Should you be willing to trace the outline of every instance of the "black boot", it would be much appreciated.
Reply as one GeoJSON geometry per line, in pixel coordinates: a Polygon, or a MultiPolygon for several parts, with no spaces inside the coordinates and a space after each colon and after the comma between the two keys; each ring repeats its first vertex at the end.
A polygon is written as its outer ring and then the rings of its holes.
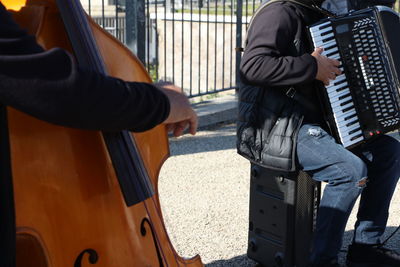
{"type": "Polygon", "coordinates": [[[349,246],[347,257],[347,263],[348,267],[400,267],[400,254],[399,254],[393,250],[387,249],[380,245],[370,245],[353,243],[353,244],[349,246]]]}
{"type": "Polygon", "coordinates": [[[338,264],[337,260],[333,260],[327,263],[319,264],[312,264],[308,267],[340,267],[339,262],[338,264]]]}

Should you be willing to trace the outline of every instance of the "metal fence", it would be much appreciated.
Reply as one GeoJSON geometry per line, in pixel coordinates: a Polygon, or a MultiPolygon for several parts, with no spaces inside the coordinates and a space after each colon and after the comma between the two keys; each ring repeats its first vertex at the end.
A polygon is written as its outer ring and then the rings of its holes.
{"type": "Polygon", "coordinates": [[[125,37],[125,16],[123,17],[112,17],[94,16],[96,17],[92,17],[96,23],[100,25],[111,34],[122,42],[125,43],[126,38],[125,37]]]}
{"type": "MultiPolygon", "coordinates": [[[[183,88],[190,98],[215,93],[236,88],[236,81],[238,66],[241,55],[235,48],[241,47],[250,18],[260,4],[261,0],[81,0],[84,7],[95,20],[99,24],[124,43],[137,55],[145,65],[154,81],[164,80],[173,82],[183,88]]],[[[400,2],[396,1],[395,9],[400,10],[400,2]]]]}
{"type": "Polygon", "coordinates": [[[145,65],[154,81],[164,80],[173,82],[183,88],[189,97],[193,97],[216,93],[236,88],[236,74],[238,59],[235,49],[245,30],[240,26],[248,21],[253,11],[256,7],[255,1],[245,3],[241,0],[128,0],[82,0],[82,4],[95,21],[128,46],[141,60],[145,65]]]}

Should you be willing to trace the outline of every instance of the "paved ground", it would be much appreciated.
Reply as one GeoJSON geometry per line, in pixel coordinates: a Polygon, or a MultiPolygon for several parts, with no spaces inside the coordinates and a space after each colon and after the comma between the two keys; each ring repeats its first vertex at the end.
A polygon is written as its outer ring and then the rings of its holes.
{"type": "MultiPolygon", "coordinates": [[[[179,138],[170,138],[170,144],[171,156],[164,165],[160,175],[159,188],[161,202],[167,228],[173,244],[180,255],[188,257],[200,254],[207,267],[232,266],[255,266],[255,263],[246,257],[248,216],[249,182],[249,162],[236,154],[235,145],[235,124],[225,124],[206,130],[202,130],[195,136],[186,136],[179,138]]],[[[390,234],[400,223],[400,191],[398,187],[393,200],[387,233],[390,234]]],[[[343,249],[346,248],[351,238],[355,215],[355,211],[353,211],[346,230],[343,249]]],[[[389,246],[400,251],[400,232],[389,241],[389,246]]],[[[341,260],[343,260],[345,254],[341,252],[341,260]]]]}

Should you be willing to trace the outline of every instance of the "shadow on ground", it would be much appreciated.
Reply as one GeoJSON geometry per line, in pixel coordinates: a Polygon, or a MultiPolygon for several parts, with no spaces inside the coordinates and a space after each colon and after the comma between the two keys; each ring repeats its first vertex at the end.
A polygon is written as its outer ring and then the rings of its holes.
{"type": "Polygon", "coordinates": [[[225,260],[219,260],[206,264],[205,263],[205,267],[251,267],[255,266],[258,264],[256,262],[250,259],[245,255],[240,255],[242,256],[237,256],[233,258],[225,260]]]}
{"type": "Polygon", "coordinates": [[[229,149],[232,149],[236,147],[236,137],[235,132],[236,128],[236,124],[230,124],[221,126],[216,130],[211,129],[198,132],[198,134],[194,136],[187,135],[183,137],[177,138],[170,138],[170,149],[171,155],[182,155],[198,153],[213,151],[217,151],[229,149]]]}
{"type": "MultiPolygon", "coordinates": [[[[205,267],[256,267],[260,266],[270,267],[267,265],[261,265],[250,259],[245,255],[240,255],[242,256],[237,256],[233,258],[225,260],[219,260],[206,264],[205,263],[205,267]]],[[[339,261],[341,266],[345,266],[345,260],[347,252],[348,246],[350,244],[353,237],[354,231],[352,230],[350,231],[346,231],[343,238],[343,244],[341,252],[339,254],[339,261]]],[[[400,253],[400,229],[393,237],[388,240],[385,246],[389,248],[393,249],[400,253]]],[[[392,226],[387,228],[383,238],[383,241],[387,239],[390,235],[396,231],[397,227],[392,226]]],[[[270,266],[276,266],[275,264],[270,266]]]]}
{"type": "MultiPolygon", "coordinates": [[[[206,152],[223,150],[236,148],[236,126],[235,122],[230,124],[221,124],[210,128],[204,129],[198,132],[198,134],[194,136],[188,135],[178,138],[173,138],[173,137],[169,139],[171,156],[174,156],[206,152]]],[[[400,141],[399,133],[395,133],[390,135],[396,138],[400,141]]]]}

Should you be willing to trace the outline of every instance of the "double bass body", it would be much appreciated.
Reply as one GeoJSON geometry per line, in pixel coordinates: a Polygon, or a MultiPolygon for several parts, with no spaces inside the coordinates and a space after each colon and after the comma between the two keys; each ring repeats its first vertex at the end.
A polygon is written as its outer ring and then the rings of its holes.
{"type": "MultiPolygon", "coordinates": [[[[132,206],[126,206],[115,171],[100,132],[80,130],[53,125],[39,120],[8,107],[8,123],[14,191],[17,234],[17,267],[109,266],[123,267],[128,266],[203,266],[199,256],[189,259],[183,259],[177,255],[169,239],[163,223],[157,192],[157,180],[160,168],[168,156],[168,141],[164,126],[159,126],[150,131],[133,135],[156,194],[147,199],[132,206]]],[[[36,35],[38,42],[46,49],[61,47],[73,52],[56,4],[50,0],[31,0],[19,11],[14,13],[15,19],[32,34],[36,35]]],[[[136,58],[127,49],[90,20],[90,25],[109,74],[130,81],[150,81],[146,71],[136,58]]]]}

